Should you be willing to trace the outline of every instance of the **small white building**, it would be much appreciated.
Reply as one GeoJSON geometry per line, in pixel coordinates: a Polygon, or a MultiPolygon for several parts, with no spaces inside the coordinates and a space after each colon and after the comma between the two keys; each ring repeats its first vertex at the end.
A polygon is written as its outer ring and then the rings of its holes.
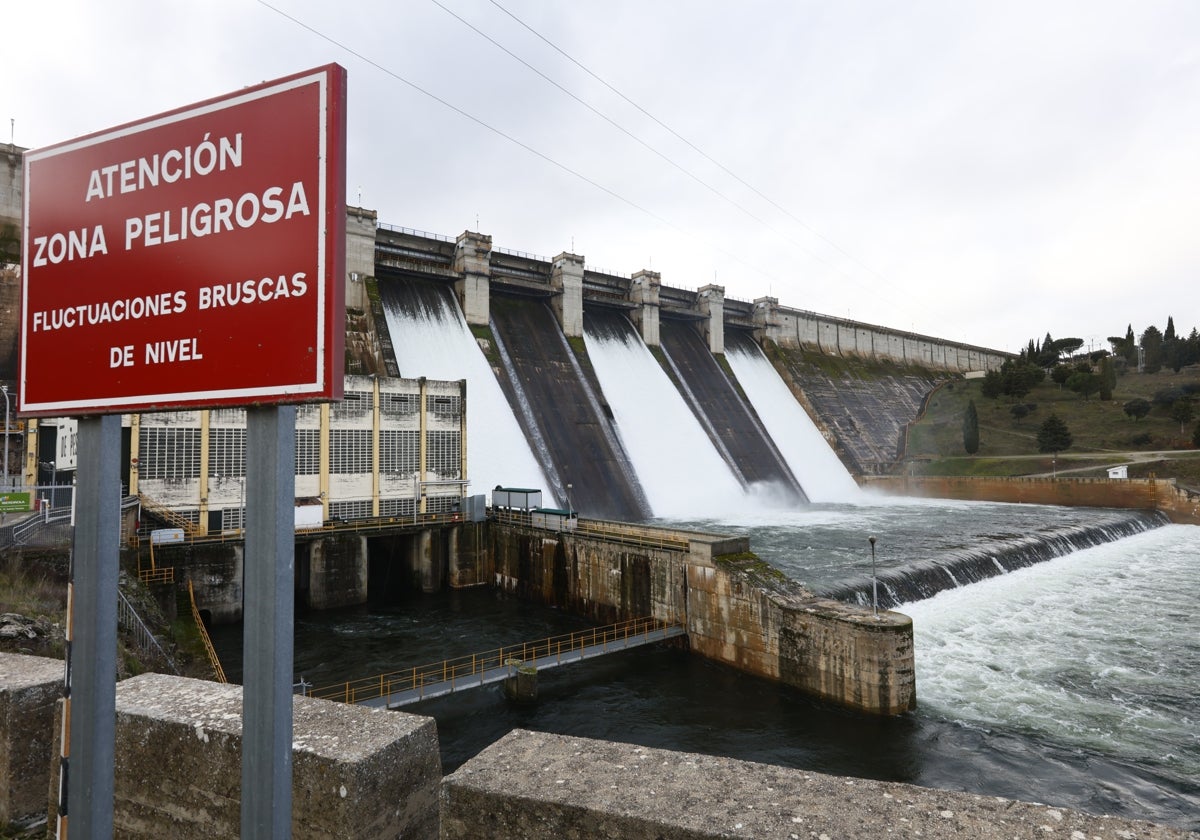
{"type": "Polygon", "coordinates": [[[1107,473],[1109,479],[1128,479],[1128,465],[1122,465],[1120,466],[1108,468],[1107,473]]]}

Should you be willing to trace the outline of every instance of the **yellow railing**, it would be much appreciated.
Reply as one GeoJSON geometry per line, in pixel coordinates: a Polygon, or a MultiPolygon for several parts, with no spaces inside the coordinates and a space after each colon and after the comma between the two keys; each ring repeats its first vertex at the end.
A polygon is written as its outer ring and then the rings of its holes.
{"type": "Polygon", "coordinates": [[[349,703],[358,703],[440,683],[477,682],[487,671],[515,663],[530,662],[552,656],[557,657],[590,647],[600,647],[623,640],[633,639],[672,626],[654,618],[640,618],[534,641],[519,643],[480,653],[462,656],[437,663],[389,672],[366,678],[320,687],[309,692],[309,696],[349,703]]]}
{"type": "Polygon", "coordinates": [[[228,682],[206,628],[201,617],[196,603],[192,581],[188,579],[188,588],[192,614],[196,625],[201,637],[218,682],[224,683],[228,682]]]}
{"type": "Polygon", "coordinates": [[[174,566],[145,569],[139,568],[138,576],[142,583],[146,584],[169,583],[174,583],[174,566]]]}
{"type": "Polygon", "coordinates": [[[185,535],[192,536],[198,532],[198,526],[190,520],[168,507],[152,500],[143,494],[139,494],[139,500],[143,511],[150,513],[172,526],[182,529],[185,535]]]}

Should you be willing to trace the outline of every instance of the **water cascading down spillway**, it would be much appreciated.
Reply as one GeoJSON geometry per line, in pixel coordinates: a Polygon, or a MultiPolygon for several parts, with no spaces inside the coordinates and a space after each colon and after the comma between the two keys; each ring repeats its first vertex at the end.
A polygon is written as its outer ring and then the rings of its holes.
{"type": "Polygon", "coordinates": [[[529,445],[488,362],[466,322],[450,287],[413,279],[380,281],[379,288],[399,370],[402,376],[466,381],[468,475],[474,493],[485,493],[497,485],[551,490],[551,486],[529,445]]]}
{"type": "Polygon", "coordinates": [[[400,374],[468,381],[468,476],[476,493],[498,486],[528,486],[547,490],[547,503],[572,506],[588,516],[628,520],[660,516],[680,518],[738,510],[746,501],[789,506],[806,500],[842,501],[858,492],[854,482],[758,348],[735,344],[728,358],[746,400],[688,324],[667,326],[663,349],[654,355],[621,312],[588,309],[586,342],[575,348],[564,338],[550,309],[539,300],[493,297],[490,336],[491,364],[468,325],[449,286],[412,278],[381,281],[380,288],[400,374]]]}

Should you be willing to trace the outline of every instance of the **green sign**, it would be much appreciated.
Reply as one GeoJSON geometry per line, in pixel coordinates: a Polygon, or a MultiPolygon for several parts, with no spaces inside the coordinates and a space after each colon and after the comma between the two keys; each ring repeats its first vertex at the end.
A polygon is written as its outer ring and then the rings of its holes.
{"type": "Polygon", "coordinates": [[[28,492],[9,492],[7,493],[0,493],[0,512],[24,512],[31,510],[31,494],[28,492]]]}

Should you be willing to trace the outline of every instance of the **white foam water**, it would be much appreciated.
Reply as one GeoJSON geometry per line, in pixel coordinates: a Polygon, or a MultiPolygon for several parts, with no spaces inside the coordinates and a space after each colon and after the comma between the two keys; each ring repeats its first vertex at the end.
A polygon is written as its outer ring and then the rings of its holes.
{"type": "Polygon", "coordinates": [[[588,356],[654,514],[660,517],[688,517],[714,515],[747,505],[747,495],[664,371],[642,341],[584,331],[588,356]]]}
{"type": "Polygon", "coordinates": [[[750,353],[739,347],[729,347],[726,358],[738,381],[763,423],[767,431],[811,502],[822,503],[856,501],[861,495],[856,483],[798,401],[760,350],[750,353]]]}
{"type": "Polygon", "coordinates": [[[548,481],[533,454],[487,361],[455,302],[452,309],[449,304],[414,315],[392,306],[384,307],[397,362],[402,376],[467,381],[467,471],[472,493],[489,493],[494,486],[540,488],[547,494],[546,503],[554,502],[548,481]]]}

